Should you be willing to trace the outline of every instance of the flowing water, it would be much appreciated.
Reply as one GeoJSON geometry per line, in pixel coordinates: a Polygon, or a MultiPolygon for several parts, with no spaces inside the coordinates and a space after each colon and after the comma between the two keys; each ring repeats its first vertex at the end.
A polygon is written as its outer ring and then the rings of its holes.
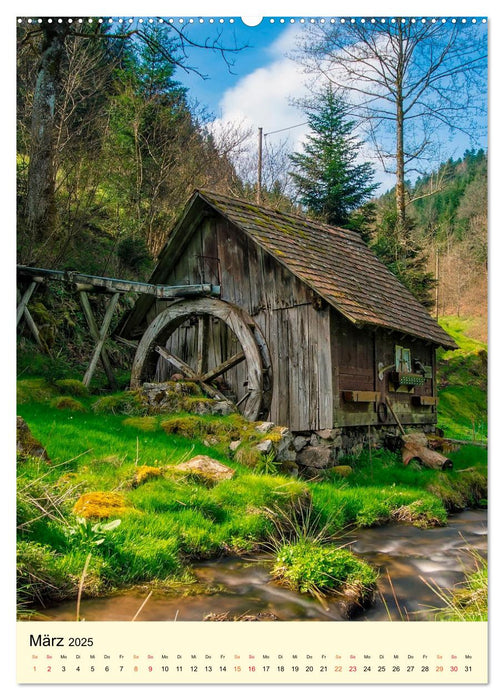
{"type": "MultiPolygon", "coordinates": [[[[487,512],[482,510],[472,510],[450,516],[447,527],[423,530],[408,525],[396,524],[374,528],[355,530],[347,540],[353,552],[380,570],[379,589],[381,593],[371,608],[355,616],[354,620],[419,620],[432,619],[432,609],[442,607],[442,601],[428,585],[449,590],[464,579],[464,572],[474,566],[471,550],[487,557],[487,512]]],[[[155,593],[148,600],[137,619],[145,621],[181,620],[186,621],[201,621],[207,615],[228,613],[230,618],[234,616],[264,614],[282,620],[343,620],[341,600],[326,601],[324,606],[309,596],[290,591],[271,582],[269,571],[271,563],[267,556],[259,559],[227,558],[199,563],[193,569],[199,581],[219,591],[211,594],[174,597],[155,593]]],[[[132,620],[147,595],[144,591],[137,594],[131,592],[106,598],[83,600],[81,604],[81,618],[88,620],[132,620]]],[[[53,620],[75,620],[75,601],[42,611],[43,618],[53,620]]]]}

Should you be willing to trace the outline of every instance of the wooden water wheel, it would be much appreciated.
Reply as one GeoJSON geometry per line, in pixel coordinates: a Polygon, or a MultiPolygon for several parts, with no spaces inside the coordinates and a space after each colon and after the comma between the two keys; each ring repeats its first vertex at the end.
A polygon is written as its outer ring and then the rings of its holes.
{"type": "Polygon", "coordinates": [[[222,399],[227,398],[216,385],[223,377],[229,377],[233,369],[240,367],[243,380],[232,386],[234,402],[244,416],[251,421],[267,417],[271,400],[271,375],[269,355],[266,344],[252,318],[242,309],[218,299],[208,298],[176,301],[158,315],[150,324],[139,343],[133,363],[131,377],[131,388],[138,388],[145,382],[153,381],[158,375],[159,364],[162,359],[189,380],[199,383],[204,392],[213,398],[222,399]],[[216,358],[215,352],[210,362],[209,349],[212,344],[215,324],[219,324],[233,340],[216,358]],[[191,350],[184,343],[171,342],[171,338],[184,324],[193,328],[191,350]],[[229,347],[234,347],[234,351],[229,352],[229,347]]]}

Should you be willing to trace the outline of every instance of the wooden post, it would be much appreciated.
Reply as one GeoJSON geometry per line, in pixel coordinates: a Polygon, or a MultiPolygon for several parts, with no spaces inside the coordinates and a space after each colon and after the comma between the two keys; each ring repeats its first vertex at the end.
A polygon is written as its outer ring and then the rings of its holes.
{"type": "Polygon", "coordinates": [[[99,330],[93,315],[92,311],[86,291],[81,290],[79,293],[83,309],[92,335],[96,343],[90,363],[83,378],[83,384],[88,387],[95,371],[97,362],[100,357],[109,382],[110,387],[114,390],[117,386],[106,350],[104,344],[117,302],[119,298],[119,293],[115,293],[109,301],[102,324],[101,329],[99,330]]]}
{"type": "MultiPolygon", "coordinates": [[[[27,296],[28,289],[22,299],[18,288],[17,293],[17,303],[18,301],[17,313],[18,317],[17,322],[18,325],[20,319],[23,315],[29,328],[37,343],[43,352],[49,353],[48,347],[42,339],[37,326],[31,314],[26,305],[33,292],[33,289],[27,296]]],[[[30,287],[35,283],[31,283],[30,287]]]]}
{"type": "Polygon", "coordinates": [[[436,270],[435,274],[436,278],[435,298],[436,320],[440,319],[439,318],[439,300],[440,296],[439,292],[440,278],[440,263],[439,246],[436,246],[435,261],[436,270]]]}
{"type": "Polygon", "coordinates": [[[206,314],[202,316],[198,316],[197,354],[197,373],[200,377],[207,368],[205,361],[208,351],[207,345],[209,338],[209,318],[206,314]]]}
{"type": "Polygon", "coordinates": [[[27,305],[37,285],[38,282],[32,281],[20,300],[20,293],[18,288],[18,301],[16,321],[16,326],[18,325],[22,317],[25,312],[27,305]]]}
{"type": "Polygon", "coordinates": [[[262,176],[262,157],[263,135],[263,128],[259,126],[258,133],[258,154],[257,177],[257,188],[256,197],[257,205],[261,203],[262,176]]]}

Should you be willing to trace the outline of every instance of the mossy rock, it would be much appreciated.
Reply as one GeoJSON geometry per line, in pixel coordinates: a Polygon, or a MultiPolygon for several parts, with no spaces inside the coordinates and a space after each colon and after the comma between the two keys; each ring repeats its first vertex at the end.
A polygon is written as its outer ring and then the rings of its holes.
{"type": "Polygon", "coordinates": [[[90,492],[84,494],[78,499],[73,508],[73,512],[77,515],[87,518],[106,518],[115,517],[126,510],[127,505],[124,496],[120,494],[111,492],[90,492]]]}
{"type": "Polygon", "coordinates": [[[349,465],[339,465],[332,467],[329,471],[333,474],[340,477],[347,478],[352,474],[353,470],[349,465]]]}
{"type": "Polygon", "coordinates": [[[147,407],[143,401],[139,391],[127,391],[120,393],[102,397],[92,404],[92,410],[96,413],[107,413],[131,415],[146,415],[148,411],[147,407]]]}
{"type": "Polygon", "coordinates": [[[84,382],[74,379],[62,379],[54,381],[54,385],[57,387],[61,394],[66,395],[77,397],[85,397],[89,395],[89,391],[87,387],[82,383],[84,382]]]}
{"type": "Polygon", "coordinates": [[[34,457],[42,459],[47,462],[50,462],[47,452],[41,443],[33,436],[27,423],[21,416],[17,416],[16,435],[16,448],[18,456],[22,458],[34,457]]]}
{"type": "Polygon", "coordinates": [[[122,424],[127,427],[131,427],[143,432],[153,432],[157,430],[158,426],[158,419],[154,416],[133,416],[127,418],[122,421],[122,424]]]}
{"type": "Polygon", "coordinates": [[[186,462],[176,465],[170,465],[165,468],[174,474],[186,475],[189,477],[208,486],[214,485],[222,481],[230,479],[234,476],[235,471],[229,467],[207,456],[199,455],[186,462]]]}
{"type": "Polygon", "coordinates": [[[51,407],[56,408],[60,410],[67,410],[75,412],[86,412],[87,410],[85,406],[79,401],[71,396],[59,396],[52,399],[50,403],[51,407]]]}
{"type": "Polygon", "coordinates": [[[135,469],[132,486],[135,488],[149,481],[160,478],[163,472],[162,472],[161,468],[144,465],[135,469]]]}
{"type": "Polygon", "coordinates": [[[162,429],[168,434],[178,435],[189,438],[193,438],[202,434],[203,421],[197,416],[190,416],[181,416],[167,419],[161,422],[162,429]]]}

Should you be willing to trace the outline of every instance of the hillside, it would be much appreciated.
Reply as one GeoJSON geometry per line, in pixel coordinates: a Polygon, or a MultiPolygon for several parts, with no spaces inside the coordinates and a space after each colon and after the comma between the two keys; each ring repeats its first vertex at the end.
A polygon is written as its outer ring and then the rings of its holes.
{"type": "Polygon", "coordinates": [[[487,382],[487,345],[474,337],[472,328],[478,328],[478,319],[455,317],[444,317],[439,319],[440,324],[457,342],[459,349],[454,351],[438,350],[438,388],[439,394],[438,427],[442,429],[447,437],[477,441],[486,441],[488,431],[487,382]]]}
{"type": "MultiPolygon", "coordinates": [[[[434,296],[433,313],[440,317],[452,316],[471,318],[471,336],[482,342],[487,341],[487,174],[487,155],[483,150],[466,152],[463,158],[446,161],[435,171],[408,185],[409,206],[408,211],[412,229],[412,239],[419,248],[426,261],[427,269],[439,283],[434,296]]],[[[388,192],[375,200],[377,228],[384,219],[393,200],[393,192],[388,192]]]]}

